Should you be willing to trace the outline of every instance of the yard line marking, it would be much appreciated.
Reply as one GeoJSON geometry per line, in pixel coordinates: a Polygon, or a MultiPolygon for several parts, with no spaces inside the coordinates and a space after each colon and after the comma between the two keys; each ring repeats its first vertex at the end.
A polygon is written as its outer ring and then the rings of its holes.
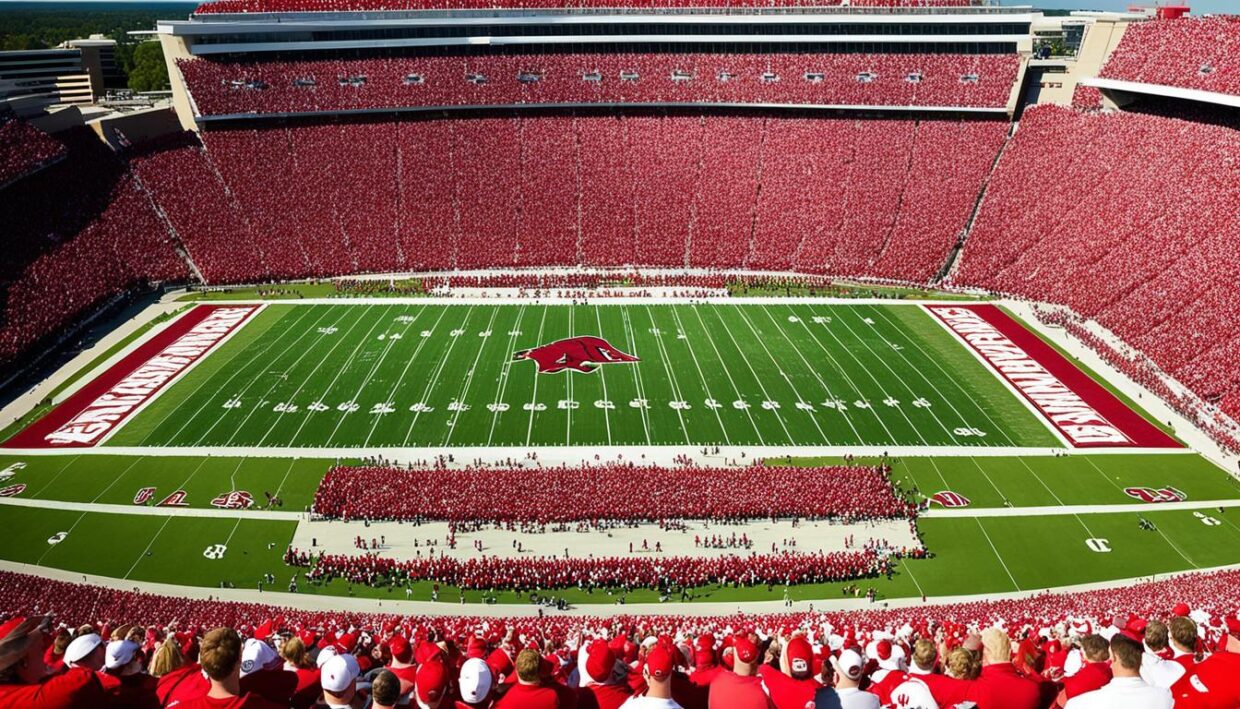
{"type": "MultiPolygon", "coordinates": [[[[414,351],[407,361],[400,375],[385,399],[386,402],[394,403],[396,395],[409,369],[424,346],[430,338],[420,338],[419,342],[414,351]]],[[[363,443],[363,447],[368,447],[381,418],[376,416],[363,443]]],[[[433,333],[450,308],[441,306],[439,316],[429,330],[433,333]]]]}
{"type": "Polygon", "coordinates": [[[67,460],[51,478],[40,488],[31,492],[31,497],[36,497],[46,490],[52,487],[59,478],[63,472],[75,462],[80,459],[78,456],[67,456],[67,460]]]}
{"type": "MultiPolygon", "coordinates": [[[[745,354],[731,330],[723,320],[719,307],[713,305],[711,309],[719,321],[721,328],[728,336],[739,353],[745,354]]],[[[764,399],[772,400],[763,382],[754,369],[752,364],[747,357],[741,357],[747,366],[762,392],[764,399]]],[[[792,436],[778,409],[771,409],[788,439],[790,445],[797,445],[796,438],[792,436]]]]}
{"type": "MultiPolygon", "coordinates": [[[[613,444],[612,433],[610,423],[609,410],[606,408],[603,409],[609,446],[613,444]]],[[[605,375],[606,367],[599,367],[599,374],[602,385],[603,395],[605,401],[610,401],[607,391],[605,375]]],[[[598,336],[603,338],[603,327],[601,321],[600,306],[593,306],[596,317],[596,322],[598,329],[598,336]]]]}
{"type": "MultiPolygon", "coordinates": [[[[260,405],[279,384],[281,380],[286,378],[289,371],[294,368],[313,350],[313,346],[302,349],[299,355],[284,371],[281,377],[273,377],[266,391],[259,397],[257,402],[252,406],[233,433],[229,434],[228,442],[232,442],[237,431],[243,430],[250,419],[259,409],[260,405]]],[[[221,416],[195,441],[195,446],[203,445],[206,438],[225,417],[221,416]]],[[[345,316],[348,311],[348,307],[340,307],[339,315],[330,327],[335,327],[345,316]]],[[[246,384],[241,394],[245,393],[260,380],[260,376],[254,376],[246,384]]],[[[289,346],[286,351],[292,351],[305,335],[309,333],[309,328],[289,346]]],[[[328,352],[329,355],[342,341],[343,337],[336,340],[328,352]]],[[[265,368],[260,370],[260,374],[265,370],[269,375],[271,370],[265,368]]],[[[361,322],[359,317],[354,323],[361,322]]],[[[323,313],[331,312],[330,309],[323,313]]],[[[271,425],[275,426],[275,420],[271,425]]],[[[317,324],[318,320],[311,325],[317,324]]],[[[354,327],[350,326],[349,331],[354,327]]]]}
{"type": "MultiPolygon", "coordinates": [[[[353,362],[358,353],[369,340],[375,329],[391,309],[387,308],[379,308],[380,313],[363,337],[359,338],[353,349],[345,360],[339,367],[323,393],[314,400],[320,401],[327,396],[334,387],[342,374],[353,362]]],[[[300,384],[288,401],[292,402],[301,391],[314,377],[318,370],[330,358],[325,356],[316,365],[310,376],[300,384]]],[[[286,445],[294,443],[313,413],[307,410],[297,428],[287,441],[286,445]]],[[[281,417],[276,417],[267,432],[259,442],[260,447],[279,423],[281,417]]],[[[337,343],[343,342],[347,338],[343,337],[337,343]]],[[[354,325],[350,327],[349,332],[356,326],[356,321],[354,325]]]]}
{"type": "MultiPolygon", "coordinates": [[[[566,425],[565,446],[571,445],[572,405],[570,404],[566,411],[566,425]]],[[[564,372],[567,377],[566,383],[567,401],[573,401],[573,372],[564,372]]],[[[575,306],[568,306],[568,317],[569,323],[568,327],[569,337],[575,337],[574,320],[575,306]]]]}
{"type": "Polygon", "coordinates": [[[515,344],[520,332],[520,327],[527,305],[522,303],[518,312],[518,316],[515,323],[509,332],[508,354],[502,367],[495,398],[493,402],[495,409],[492,413],[492,421],[486,445],[489,447],[492,443],[495,429],[500,412],[498,407],[506,390],[510,376],[511,366],[513,361],[512,353],[516,353],[515,344]]]}
{"type": "MultiPolygon", "coordinates": [[[[282,340],[283,336],[315,310],[312,306],[304,309],[297,317],[253,357],[252,362],[261,364],[265,361],[264,356],[271,348],[282,340]]],[[[218,391],[226,391],[234,379],[249,368],[245,366],[229,368],[234,360],[248,349],[242,346],[229,357],[220,371],[231,371],[230,375],[218,391]]],[[[185,418],[180,428],[166,440],[175,441],[194,420],[203,412],[214,397],[209,395],[192,414],[185,418]]],[[[205,377],[183,401],[192,401],[197,394],[213,377],[205,377]]],[[[329,312],[331,308],[325,308],[311,324],[311,330],[329,312]]],[[[145,446],[155,432],[154,428],[142,441],[139,445],[145,446]]],[[[259,377],[253,377],[241,393],[245,393],[259,377]]],[[[294,345],[310,331],[306,330],[294,341],[294,345]]],[[[270,328],[265,334],[272,334],[270,328]]]]}
{"type": "MultiPolygon", "coordinates": [[[[1066,506],[1062,499],[1053,490],[1031,467],[1023,458],[1017,458],[1026,469],[1051,495],[1059,506],[1066,506]]],[[[1073,515],[1086,531],[1091,539],[1094,535],[1093,533],[1078,515],[1073,515]]],[[[974,457],[969,457],[980,470],[981,467],[974,457]]]]}
{"type": "Polygon", "coordinates": [[[155,541],[162,533],[174,517],[168,515],[158,530],[151,538],[148,544],[135,560],[131,566],[121,578],[127,580],[136,567],[152,547],[155,541]]]}
{"type": "MultiPolygon", "coordinates": [[[[44,558],[53,550],[59,548],[60,544],[52,545],[49,544],[47,549],[43,551],[34,563],[37,566],[41,566],[44,558]]],[[[71,534],[85,517],[88,513],[83,511],[65,533],[67,536],[71,534]]]]}
{"type": "MultiPolygon", "coordinates": [[[[839,362],[834,355],[822,342],[814,330],[803,323],[802,324],[810,333],[815,342],[839,372],[845,381],[858,397],[862,396],[862,392],[844,367],[839,362]]],[[[888,442],[899,443],[875,408],[872,406],[868,409],[883,429],[887,436],[888,442]]],[[[821,328],[827,331],[836,342],[842,344],[838,337],[823,323],[821,328]]],[[[795,314],[796,312],[791,305],[787,305],[789,312],[795,314]]],[[[847,352],[847,346],[843,347],[847,352]]]]}
{"type": "MultiPolygon", "coordinates": [[[[994,429],[1000,433],[1010,446],[1016,446],[1015,442],[1004,427],[998,424],[985,407],[976,404],[970,394],[964,390],[956,377],[949,375],[939,362],[937,357],[931,357],[913,337],[909,336],[899,324],[892,321],[885,308],[881,307],[871,307],[871,311],[877,313],[879,317],[889,324],[894,332],[914,347],[922,354],[924,359],[932,363],[957,390],[964,396],[965,400],[975,403],[975,407],[986,419],[994,429]]],[[[915,366],[910,362],[911,366],[942,396],[937,387],[922,371],[920,367],[915,366]]],[[[948,403],[963,421],[963,417],[957,409],[951,399],[947,399],[948,403]]],[[[900,356],[908,361],[902,352],[897,351],[900,356]]]]}
{"type": "MultiPolygon", "coordinates": [[[[482,353],[486,343],[484,342],[478,347],[474,362],[469,369],[462,388],[456,399],[462,403],[466,401],[470,387],[482,353]]],[[[453,411],[442,445],[446,447],[455,429],[461,411],[453,411]]],[[[493,307],[491,311],[491,316],[486,329],[491,330],[499,311],[499,307],[493,307]]]]}
{"type": "MultiPolygon", "coordinates": [[[[428,382],[421,398],[421,402],[427,402],[449,360],[457,342],[464,338],[464,332],[459,336],[453,337],[446,352],[439,362],[433,376],[428,382]]],[[[408,446],[408,442],[423,412],[419,410],[415,414],[408,431],[401,446],[408,446]]],[[[471,304],[459,329],[463,331],[468,327],[469,321],[476,306],[471,304]]]]}
{"type": "Polygon", "coordinates": [[[101,491],[91,500],[92,504],[96,502],[121,479],[124,478],[133,467],[143,460],[144,456],[139,456],[117,476],[101,491]]]}
{"type": "MultiPolygon", "coordinates": [[[[369,383],[398,341],[398,338],[387,337],[383,351],[371,366],[370,370],[361,382],[350,400],[355,404],[364,391],[369,383]]],[[[324,440],[324,445],[328,446],[337,433],[340,427],[351,413],[347,411],[341,411],[340,417],[332,431],[324,440]]],[[[423,306],[401,332],[402,338],[409,331],[425,311],[427,306],[423,306]]],[[[401,315],[407,315],[406,311],[401,315]]]]}
{"type": "Polygon", "coordinates": [[[290,458],[289,465],[281,481],[273,494],[274,497],[279,497],[283,487],[296,462],[296,458],[290,458]]]}
{"type": "Polygon", "coordinates": [[[1009,578],[1018,592],[1023,591],[1015,579],[1007,565],[995,546],[990,536],[982,524],[980,518],[974,517],[975,522],[983,534],[1009,578]]]}
{"type": "MultiPolygon", "coordinates": [[[[779,375],[786,383],[800,405],[808,404],[801,395],[799,389],[796,387],[765,344],[765,340],[749,319],[744,309],[737,309],[740,318],[749,329],[763,350],[768,356],[779,375]]],[[[810,409],[800,409],[808,416],[824,442],[828,445],[832,443],[810,409]]]]}
{"type": "MultiPolygon", "coordinates": [[[[811,365],[805,357],[800,348],[795,345],[779,323],[770,312],[768,307],[763,304],[762,309],[775,328],[801,360],[805,367],[818,382],[828,396],[834,400],[839,400],[830,387],[818,372],[816,368],[811,365]]],[[[844,419],[860,442],[864,442],[864,438],[857,429],[849,416],[840,412],[844,419]]],[[[799,318],[799,324],[808,331],[803,318],[799,318]]]]}
{"type": "Polygon", "coordinates": [[[1174,550],[1186,561],[1195,568],[1200,568],[1200,566],[1194,561],[1176,544],[1163,532],[1160,526],[1154,524],[1154,528],[1159,534],[1168,544],[1174,550]]]}
{"type": "MultiPolygon", "coordinates": [[[[839,315],[839,311],[833,308],[829,308],[839,319],[855,338],[905,389],[911,397],[917,398],[917,393],[913,391],[906,378],[896,373],[887,361],[886,357],[879,356],[869,344],[861,333],[857,332],[843,315],[839,315]]],[[[961,445],[960,441],[956,434],[948,428],[938,416],[933,407],[927,410],[935,421],[950,438],[954,444],[961,445]]],[[[904,409],[900,408],[901,413],[912,423],[904,409]]],[[[962,420],[962,425],[967,426],[970,425],[962,420]]],[[[850,309],[851,314],[856,314],[854,309],[850,309]]],[[[920,436],[920,427],[914,427],[918,429],[920,436]]]]}
{"type": "MultiPolygon", "coordinates": [[[[652,444],[649,425],[649,415],[646,407],[649,403],[645,393],[644,383],[640,375],[640,368],[638,364],[634,364],[631,368],[634,378],[634,382],[638,397],[645,404],[638,409],[642,420],[648,446],[652,444]]],[[[626,305],[620,305],[621,313],[626,335],[628,339],[629,350],[634,356],[638,357],[636,334],[626,305]]]]}
{"type": "MultiPolygon", "coordinates": [[[[699,311],[697,304],[691,304],[691,309],[697,318],[704,333],[722,367],[725,374],[730,383],[737,398],[736,401],[740,401],[743,397],[730,372],[725,360],[720,353],[714,340],[709,336],[709,332],[699,311]]],[[[743,409],[758,438],[760,445],[765,446],[766,444],[749,408],[747,407],[743,409]]]]}
{"type": "MultiPolygon", "coordinates": [[[[532,431],[537,405],[537,392],[540,379],[542,375],[536,372],[534,379],[534,384],[532,392],[529,411],[530,413],[527,430],[526,446],[531,445],[532,431]]],[[[536,341],[541,345],[548,310],[550,306],[544,305],[537,336],[536,341]]]]}
{"type": "MultiPolygon", "coordinates": [[[[693,347],[689,346],[688,348],[693,362],[701,380],[708,398],[714,400],[714,396],[710,389],[707,379],[704,374],[693,347]]],[[[726,425],[723,422],[718,407],[714,407],[713,411],[719,424],[724,437],[725,444],[731,446],[732,444],[726,425]]],[[[679,314],[679,305],[670,305],[671,311],[676,320],[679,330],[684,333],[684,326],[679,314]]]]}
{"type": "MultiPolygon", "coordinates": [[[[660,353],[664,368],[668,375],[673,395],[678,400],[685,400],[679,386],[678,381],[670,365],[667,351],[663,343],[661,331],[651,334],[655,339],[657,347],[660,353]]],[[[691,440],[686,427],[682,410],[677,407],[675,410],[685,437],[685,443],[690,444],[691,440]]],[[[659,331],[649,306],[644,306],[651,325],[652,330],[659,331]]]]}

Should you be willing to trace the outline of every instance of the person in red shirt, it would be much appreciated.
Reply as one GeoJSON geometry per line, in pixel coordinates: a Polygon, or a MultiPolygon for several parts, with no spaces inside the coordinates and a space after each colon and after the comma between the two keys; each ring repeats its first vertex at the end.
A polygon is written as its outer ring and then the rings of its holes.
{"type": "Polygon", "coordinates": [[[517,655],[515,666],[517,681],[509,686],[508,690],[496,704],[496,709],[574,709],[573,705],[562,704],[560,694],[553,688],[545,684],[541,675],[541,667],[543,659],[537,650],[526,648],[517,655]]]}
{"type": "Polygon", "coordinates": [[[307,651],[305,642],[302,638],[294,636],[285,641],[279,650],[284,660],[283,671],[295,675],[297,682],[289,704],[294,709],[307,709],[314,704],[319,695],[320,671],[310,659],[307,651]]]}
{"type": "Polygon", "coordinates": [[[382,669],[374,677],[371,684],[371,709],[396,709],[400,700],[400,680],[390,670],[382,669]]]}
{"type": "Polygon", "coordinates": [[[270,645],[260,639],[250,638],[243,643],[240,691],[255,693],[277,704],[289,705],[298,687],[298,679],[295,673],[285,671],[280,657],[270,645]]]}
{"type": "Polygon", "coordinates": [[[451,702],[449,688],[449,673],[441,658],[437,658],[420,665],[416,674],[414,693],[413,697],[419,709],[440,709],[441,705],[451,702]]]}
{"type": "Polygon", "coordinates": [[[45,649],[45,633],[49,620],[42,617],[22,618],[18,617],[0,625],[0,706],[28,709],[71,709],[106,705],[105,694],[95,672],[86,668],[70,668],[53,676],[43,661],[45,649]]]}
{"type": "Polygon", "coordinates": [[[401,696],[410,694],[414,687],[416,680],[417,667],[413,663],[413,651],[410,642],[402,636],[397,635],[389,640],[388,645],[391,656],[391,661],[388,666],[389,670],[393,672],[401,682],[401,696]]]}
{"type": "Polygon", "coordinates": [[[579,690],[578,706],[583,708],[618,709],[633,693],[627,682],[628,675],[627,666],[617,661],[616,655],[607,642],[597,638],[582,650],[585,656],[583,682],[579,690]]]}
{"type": "Polygon", "coordinates": [[[1041,693],[1038,683],[1020,675],[1011,661],[1011,645],[1008,636],[999,628],[990,628],[982,633],[982,670],[974,688],[973,698],[979,709],[1038,709],[1041,705],[1041,693]]]}
{"type": "Polygon", "coordinates": [[[937,652],[927,660],[925,653],[920,647],[922,641],[918,641],[913,654],[913,664],[910,670],[910,675],[923,683],[930,689],[932,696],[940,706],[951,707],[969,700],[977,667],[977,658],[968,650],[962,647],[956,648],[947,653],[944,661],[943,674],[933,672],[937,657],[937,652]]]}
{"type": "Polygon", "coordinates": [[[202,639],[199,652],[199,661],[211,684],[206,694],[196,698],[167,704],[169,708],[184,709],[284,709],[280,706],[254,693],[242,693],[240,683],[242,644],[240,636],[231,628],[222,627],[208,632],[202,639]]]}
{"type": "Polygon", "coordinates": [[[137,643],[127,640],[116,640],[108,644],[106,651],[106,659],[104,676],[113,681],[105,686],[111,706],[139,709],[158,709],[159,703],[155,691],[158,680],[141,671],[143,659],[140,653],[140,647],[137,643]]]}
{"type": "Polygon", "coordinates": [[[781,649],[779,670],[766,663],[757,669],[771,700],[778,709],[802,709],[812,702],[816,692],[822,686],[813,675],[813,648],[803,636],[799,635],[784,643],[781,649]]]}
{"type": "Polygon", "coordinates": [[[1173,688],[1176,709],[1234,709],[1240,705],[1240,619],[1229,617],[1226,621],[1226,633],[1220,640],[1218,651],[1203,661],[1194,665],[1187,681],[1173,688]]]}
{"type": "Polygon", "coordinates": [[[1196,662],[1195,652],[1198,639],[1198,632],[1196,624],[1193,620],[1187,617],[1175,617],[1170,620],[1168,625],[1170,644],[1172,651],[1172,660],[1184,666],[1186,674],[1191,672],[1196,662]]]}
{"type": "Polygon", "coordinates": [[[1109,643],[1099,635],[1091,634],[1081,639],[1080,643],[1085,661],[1081,668],[1073,676],[1063,678],[1063,690],[1057,703],[1061,705],[1078,695],[1098,689],[1109,683],[1112,678],[1109,643]]]}
{"type": "Polygon", "coordinates": [[[457,689],[461,697],[456,700],[456,709],[488,709],[494,704],[493,695],[495,687],[495,675],[489,665],[482,658],[470,658],[461,666],[457,681],[457,689]]]}
{"type": "Polygon", "coordinates": [[[733,646],[733,671],[720,673],[711,683],[708,705],[710,709],[776,709],[764,690],[761,679],[757,674],[757,665],[759,661],[759,652],[757,646],[747,637],[741,637],[736,640],[733,646]]]}

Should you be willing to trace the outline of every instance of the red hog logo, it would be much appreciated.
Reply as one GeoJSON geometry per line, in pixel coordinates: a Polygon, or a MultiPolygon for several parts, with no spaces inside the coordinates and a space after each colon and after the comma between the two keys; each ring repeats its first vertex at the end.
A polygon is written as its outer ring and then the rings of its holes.
{"type": "Polygon", "coordinates": [[[540,374],[549,374],[567,370],[572,370],[584,373],[593,372],[600,364],[633,362],[640,361],[638,357],[622,352],[602,338],[594,336],[580,336],[560,340],[531,349],[523,350],[514,353],[513,360],[529,359],[536,363],[540,374]]]}
{"type": "Polygon", "coordinates": [[[247,509],[253,506],[254,501],[251,495],[248,491],[231,491],[226,493],[223,493],[213,499],[211,503],[214,507],[225,509],[247,509]]]}
{"type": "Polygon", "coordinates": [[[937,503],[946,508],[956,508],[967,507],[972,503],[968,498],[958,493],[950,491],[941,491],[936,493],[930,498],[932,502],[937,503]]]}
{"type": "Polygon", "coordinates": [[[1129,496],[1147,503],[1181,502],[1187,499],[1187,495],[1177,489],[1168,486],[1158,490],[1147,487],[1133,487],[1125,488],[1124,492],[1129,496]]]}

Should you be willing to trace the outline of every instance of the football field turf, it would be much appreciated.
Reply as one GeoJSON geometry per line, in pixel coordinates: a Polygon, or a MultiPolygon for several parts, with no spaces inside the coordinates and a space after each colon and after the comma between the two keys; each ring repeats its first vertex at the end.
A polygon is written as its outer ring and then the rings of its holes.
{"type": "Polygon", "coordinates": [[[1006,386],[917,305],[807,304],[446,305],[411,302],[396,304],[271,304],[110,437],[109,446],[370,448],[468,446],[714,445],[819,446],[1058,446],[1058,440],[1006,386]],[[590,373],[569,370],[539,374],[536,361],[512,358],[516,352],[583,335],[598,338],[639,361],[603,363],[590,373]]]}

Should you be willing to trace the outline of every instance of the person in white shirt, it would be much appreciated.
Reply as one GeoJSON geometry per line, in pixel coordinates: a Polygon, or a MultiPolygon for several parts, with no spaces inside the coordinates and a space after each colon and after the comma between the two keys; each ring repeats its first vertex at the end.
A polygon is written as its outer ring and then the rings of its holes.
{"type": "Polygon", "coordinates": [[[819,690],[815,696],[815,706],[820,709],[880,709],[880,699],[874,694],[860,690],[859,685],[862,678],[865,660],[856,650],[848,649],[841,652],[839,656],[830,658],[830,663],[835,672],[834,688],[826,687],[819,690]]]}
{"type": "Polygon", "coordinates": [[[1116,707],[1127,709],[1172,709],[1174,701],[1168,688],[1151,686],[1142,679],[1140,673],[1144,649],[1141,643],[1123,634],[1115,634],[1110,641],[1110,654],[1113,679],[1101,688],[1077,696],[1067,702],[1064,709],[1110,709],[1116,707]]]}
{"type": "Polygon", "coordinates": [[[682,709],[681,705],[672,699],[671,688],[671,681],[675,663],[670,651],[661,645],[655,645],[648,654],[643,669],[643,676],[648,687],[646,695],[629,697],[620,709],[682,709]]]}

